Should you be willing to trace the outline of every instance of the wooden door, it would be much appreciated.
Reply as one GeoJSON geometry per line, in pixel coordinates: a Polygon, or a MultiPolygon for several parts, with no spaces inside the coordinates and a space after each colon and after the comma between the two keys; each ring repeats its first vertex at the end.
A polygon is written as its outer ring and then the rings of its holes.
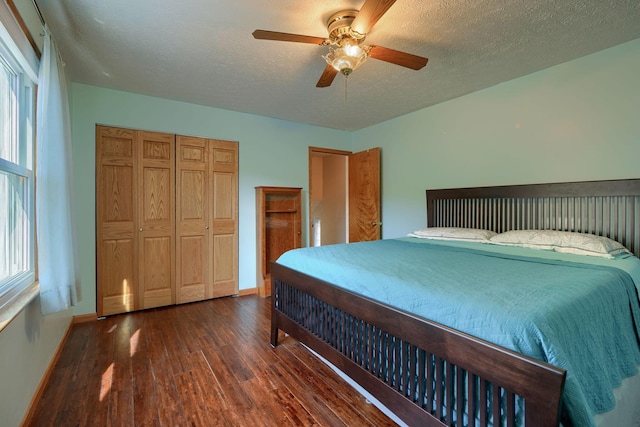
{"type": "Polygon", "coordinates": [[[238,142],[215,140],[209,140],[209,165],[210,169],[209,180],[209,204],[211,236],[209,243],[209,251],[212,265],[211,270],[212,274],[211,285],[207,290],[206,297],[210,298],[238,294],[238,142]]]}
{"type": "Polygon", "coordinates": [[[175,298],[175,135],[152,132],[139,131],[139,156],[138,179],[140,192],[137,198],[139,220],[138,224],[139,240],[139,291],[140,305],[142,309],[174,304],[175,298]]]}
{"type": "Polygon", "coordinates": [[[207,139],[182,136],[176,136],[177,152],[176,193],[176,303],[184,303],[206,299],[207,287],[211,279],[211,266],[209,254],[210,227],[209,222],[209,198],[210,192],[208,187],[209,167],[209,151],[207,139]]]}
{"type": "Polygon", "coordinates": [[[96,199],[97,315],[101,316],[132,311],[139,308],[136,293],[138,285],[137,267],[138,263],[137,218],[137,161],[138,143],[135,131],[131,130],[96,126],[96,199]]]}
{"type": "Polygon", "coordinates": [[[349,155],[349,242],[377,240],[381,238],[381,232],[380,183],[380,148],[375,148],[349,155]]]}

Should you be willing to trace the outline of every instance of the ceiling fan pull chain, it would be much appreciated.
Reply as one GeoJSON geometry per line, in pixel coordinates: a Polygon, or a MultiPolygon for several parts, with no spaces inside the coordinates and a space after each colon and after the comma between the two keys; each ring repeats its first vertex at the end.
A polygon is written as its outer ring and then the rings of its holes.
{"type": "Polygon", "coordinates": [[[348,91],[347,93],[348,87],[348,76],[345,76],[344,82],[345,80],[345,85],[344,102],[345,106],[347,106],[348,102],[348,91]]]}

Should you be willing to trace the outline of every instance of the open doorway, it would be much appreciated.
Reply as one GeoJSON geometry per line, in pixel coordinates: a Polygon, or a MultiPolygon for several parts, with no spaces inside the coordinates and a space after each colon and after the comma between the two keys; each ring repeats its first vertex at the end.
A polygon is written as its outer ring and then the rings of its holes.
{"type": "Polygon", "coordinates": [[[309,147],[309,242],[312,247],[330,244],[376,240],[381,238],[380,201],[380,148],[374,148],[355,153],[347,151],[309,147]]]}
{"type": "Polygon", "coordinates": [[[341,243],[347,243],[348,237],[348,157],[351,153],[346,151],[309,147],[309,199],[310,203],[309,210],[310,237],[309,241],[311,246],[316,246],[341,243]]]}

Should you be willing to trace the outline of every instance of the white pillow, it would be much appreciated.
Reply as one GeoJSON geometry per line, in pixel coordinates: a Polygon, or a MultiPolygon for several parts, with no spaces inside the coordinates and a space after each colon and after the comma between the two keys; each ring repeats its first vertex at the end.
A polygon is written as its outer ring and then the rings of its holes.
{"type": "Polygon", "coordinates": [[[514,230],[496,235],[490,239],[491,243],[539,249],[553,250],[559,252],[602,257],[607,258],[613,258],[615,255],[629,252],[622,244],[606,237],[583,233],[551,230],[514,230]]]}
{"type": "Polygon", "coordinates": [[[470,228],[446,227],[430,227],[412,232],[407,236],[427,239],[448,240],[456,240],[471,241],[488,242],[491,237],[496,235],[497,233],[489,230],[470,228]]]}

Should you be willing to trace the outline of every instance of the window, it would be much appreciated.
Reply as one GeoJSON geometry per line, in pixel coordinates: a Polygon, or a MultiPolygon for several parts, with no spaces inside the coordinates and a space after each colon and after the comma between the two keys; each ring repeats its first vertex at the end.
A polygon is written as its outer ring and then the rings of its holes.
{"type": "Polygon", "coordinates": [[[9,47],[10,40],[0,37],[0,306],[35,280],[34,255],[34,217],[33,130],[34,90],[32,82],[25,74],[9,47]]]}

